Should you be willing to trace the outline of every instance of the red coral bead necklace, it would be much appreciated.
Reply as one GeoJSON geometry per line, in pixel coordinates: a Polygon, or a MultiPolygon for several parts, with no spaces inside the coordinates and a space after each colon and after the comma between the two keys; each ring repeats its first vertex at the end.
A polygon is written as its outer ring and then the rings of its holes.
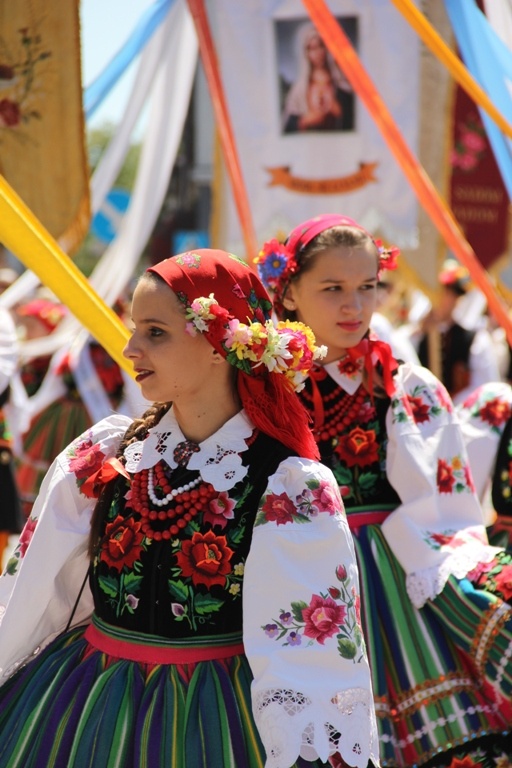
{"type": "MultiPolygon", "coordinates": [[[[333,401],[336,394],[339,398],[329,407],[325,409],[323,422],[312,429],[316,442],[323,442],[338,436],[349,426],[356,421],[365,400],[369,395],[366,390],[361,384],[353,395],[351,395],[338,387],[326,400],[333,401]]],[[[311,410],[313,398],[304,391],[301,394],[307,402],[307,407],[311,410]]]]}
{"type": "Polygon", "coordinates": [[[211,484],[202,482],[200,477],[178,488],[172,489],[166,476],[162,463],[160,461],[155,467],[149,470],[143,470],[135,474],[132,481],[130,505],[142,518],[141,529],[148,539],[167,540],[176,535],[201,511],[207,507],[211,501],[219,495],[211,484]],[[151,523],[156,520],[163,521],[168,521],[172,524],[163,530],[155,530],[151,523]],[[165,495],[159,499],[155,492],[157,486],[165,495]],[[150,508],[152,504],[160,509],[150,508]],[[162,508],[167,505],[166,509],[162,508]]]}

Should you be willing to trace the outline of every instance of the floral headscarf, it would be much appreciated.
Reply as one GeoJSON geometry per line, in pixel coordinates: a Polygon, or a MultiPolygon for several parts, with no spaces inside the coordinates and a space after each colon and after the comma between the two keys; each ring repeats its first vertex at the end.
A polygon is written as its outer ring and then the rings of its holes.
{"type": "Polygon", "coordinates": [[[325,349],[316,346],[312,331],[301,323],[285,321],[274,324],[270,318],[272,303],[256,273],[241,259],[224,251],[211,249],[202,249],[170,257],[147,270],[156,274],[170,287],[184,307],[187,320],[186,330],[191,334],[202,333],[212,346],[238,371],[237,388],[244,408],[255,425],[304,456],[317,456],[316,446],[312,444],[304,410],[298,409],[293,390],[301,388],[315,361],[325,354],[325,349]]]}

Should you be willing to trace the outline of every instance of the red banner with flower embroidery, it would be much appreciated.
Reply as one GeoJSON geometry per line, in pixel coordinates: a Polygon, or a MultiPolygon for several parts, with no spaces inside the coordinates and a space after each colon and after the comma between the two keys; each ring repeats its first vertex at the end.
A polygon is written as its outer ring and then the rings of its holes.
{"type": "Polygon", "coordinates": [[[476,105],[458,85],[455,91],[450,161],[450,181],[449,185],[450,205],[466,237],[483,266],[488,269],[507,250],[508,238],[508,195],[504,185],[476,105]]]}
{"type": "Polygon", "coordinates": [[[62,3],[57,0],[0,0],[0,172],[41,222],[68,252],[76,248],[88,229],[90,217],[88,171],[86,158],[80,63],[79,0],[62,3]]]}

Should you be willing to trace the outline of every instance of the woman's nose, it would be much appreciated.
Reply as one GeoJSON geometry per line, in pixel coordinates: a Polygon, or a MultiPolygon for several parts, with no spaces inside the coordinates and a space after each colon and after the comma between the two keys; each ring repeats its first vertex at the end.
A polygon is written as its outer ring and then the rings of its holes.
{"type": "Polygon", "coordinates": [[[138,351],[134,335],[132,335],[126,344],[122,352],[123,356],[129,359],[135,358],[140,354],[138,351]]]}
{"type": "Polygon", "coordinates": [[[346,292],[343,297],[342,310],[349,312],[360,309],[361,305],[361,297],[359,293],[354,291],[355,292],[346,292]]]}

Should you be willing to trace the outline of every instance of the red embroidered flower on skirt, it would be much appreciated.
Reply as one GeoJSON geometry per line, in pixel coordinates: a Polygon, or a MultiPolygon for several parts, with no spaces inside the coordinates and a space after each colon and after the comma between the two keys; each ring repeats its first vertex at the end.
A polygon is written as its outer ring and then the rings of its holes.
{"type": "Polygon", "coordinates": [[[326,639],[335,635],[339,632],[339,627],[344,623],[347,613],[346,605],[339,605],[331,598],[323,598],[318,595],[313,595],[309,606],[303,609],[302,614],[305,625],[304,634],[316,640],[323,645],[326,639]]]}
{"type": "Polygon", "coordinates": [[[132,568],[134,564],[140,557],[144,535],[141,530],[141,521],[136,522],[131,518],[125,519],[119,514],[112,523],[107,524],[105,531],[105,536],[108,537],[102,548],[101,557],[102,561],[119,572],[125,567],[132,568]]]}
{"type": "Polygon", "coordinates": [[[453,493],[453,487],[455,483],[455,479],[451,465],[441,459],[438,460],[437,475],[437,484],[439,492],[449,494],[453,493]]]}
{"type": "Polygon", "coordinates": [[[265,519],[269,522],[275,522],[279,525],[283,525],[287,523],[292,522],[297,514],[297,509],[295,505],[288,495],[284,492],[278,495],[274,494],[269,494],[266,498],[261,510],[265,514],[265,519]]]}
{"type": "Polygon", "coordinates": [[[379,461],[379,457],[378,452],[379,446],[376,439],[376,434],[374,430],[363,430],[360,426],[352,430],[347,435],[340,437],[335,450],[341,460],[345,462],[347,466],[368,466],[379,461]]]}
{"type": "Polygon", "coordinates": [[[178,564],[184,577],[191,577],[193,585],[203,584],[209,588],[215,584],[224,586],[226,582],[226,575],[232,571],[230,561],[234,551],[227,544],[226,536],[217,536],[211,530],[203,534],[199,532],[194,533],[192,539],[183,542],[181,551],[176,554],[178,564]]]}
{"type": "Polygon", "coordinates": [[[501,400],[498,398],[494,398],[483,405],[480,411],[480,418],[493,426],[499,426],[507,421],[510,417],[512,412],[510,404],[501,400]]]}

